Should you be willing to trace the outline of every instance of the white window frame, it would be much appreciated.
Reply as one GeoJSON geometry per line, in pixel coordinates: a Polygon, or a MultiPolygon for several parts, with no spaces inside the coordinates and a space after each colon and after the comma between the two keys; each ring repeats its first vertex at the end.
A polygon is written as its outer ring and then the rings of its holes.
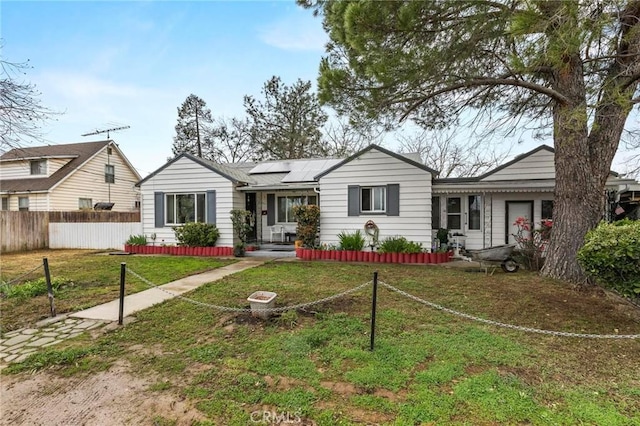
{"type": "Polygon", "coordinates": [[[115,182],[115,165],[112,165],[109,164],[105,165],[105,183],[109,183],[114,184],[115,182]]]}
{"type": "Polygon", "coordinates": [[[283,224],[297,223],[292,211],[294,205],[317,205],[318,199],[317,195],[282,195],[280,196],[276,196],[276,223],[285,225],[283,224]],[[281,216],[280,207],[281,199],[286,199],[285,212],[284,222],[281,216]],[[292,199],[301,199],[301,204],[294,204],[292,199]],[[315,199],[315,202],[309,202],[310,197],[311,198],[315,199]],[[290,205],[290,200],[292,200],[290,205]]]}
{"type": "Polygon", "coordinates": [[[462,231],[464,225],[462,219],[463,205],[464,199],[461,195],[457,197],[447,197],[446,202],[446,225],[447,229],[457,231],[462,231]],[[459,199],[460,212],[450,212],[449,207],[449,200],[453,199],[459,199]],[[458,215],[460,225],[457,229],[450,226],[450,217],[458,215]]]}
{"type": "Polygon", "coordinates": [[[35,176],[46,176],[47,172],[47,161],[44,159],[41,159],[37,160],[30,160],[30,175],[35,176]]]}
{"type": "Polygon", "coordinates": [[[477,194],[471,194],[467,196],[467,230],[474,231],[478,231],[482,229],[483,211],[483,200],[481,195],[477,194]],[[471,228],[472,219],[471,221],[471,211],[472,205],[471,198],[476,197],[478,201],[478,228],[471,228]]]}
{"type": "Polygon", "coordinates": [[[4,211],[8,211],[9,209],[9,197],[2,197],[1,202],[1,210],[4,211]]]}
{"type": "Polygon", "coordinates": [[[29,211],[29,207],[30,202],[29,201],[29,197],[19,197],[18,200],[18,210],[21,211],[29,211]]]}
{"type": "Polygon", "coordinates": [[[192,221],[182,222],[178,222],[178,196],[193,196],[193,222],[206,223],[207,219],[207,207],[206,192],[191,192],[189,193],[165,193],[165,224],[172,226],[179,226],[192,221]],[[173,210],[170,215],[170,211],[171,206],[173,210]],[[172,198],[173,202],[169,202],[170,198],[172,198]],[[203,206],[199,206],[201,202],[203,206]]]}
{"type": "Polygon", "coordinates": [[[369,186],[365,187],[360,187],[360,212],[369,214],[370,213],[386,213],[387,209],[386,202],[387,204],[387,186],[369,186]],[[369,205],[365,207],[364,198],[364,191],[370,191],[369,200],[369,205]]]}
{"type": "Polygon", "coordinates": [[[89,210],[93,208],[93,203],[91,198],[79,198],[78,201],[78,206],[80,210],[89,210]]]}

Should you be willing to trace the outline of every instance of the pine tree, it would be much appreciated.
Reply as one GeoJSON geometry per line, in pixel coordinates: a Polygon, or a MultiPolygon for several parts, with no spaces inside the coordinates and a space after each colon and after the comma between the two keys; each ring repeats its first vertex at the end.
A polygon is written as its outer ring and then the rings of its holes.
{"type": "Polygon", "coordinates": [[[210,109],[206,107],[206,102],[194,94],[190,94],[186,99],[178,110],[178,119],[175,127],[176,133],[172,150],[175,157],[183,152],[187,152],[203,158],[203,146],[207,141],[205,140],[207,133],[207,125],[213,122],[210,109]]]}

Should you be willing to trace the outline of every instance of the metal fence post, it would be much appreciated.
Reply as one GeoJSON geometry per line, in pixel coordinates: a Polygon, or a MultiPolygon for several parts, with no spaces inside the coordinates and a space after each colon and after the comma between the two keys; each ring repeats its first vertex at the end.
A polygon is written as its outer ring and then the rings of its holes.
{"type": "Polygon", "coordinates": [[[120,288],[119,307],[119,311],[118,324],[121,325],[123,324],[124,296],[125,298],[125,281],[126,267],[126,263],[121,263],[120,278],[120,288]]]}
{"type": "Polygon", "coordinates": [[[55,317],[56,313],[54,301],[54,297],[49,268],[48,260],[45,256],[43,259],[43,263],[45,275],[45,279],[47,288],[47,293],[49,301],[51,317],[55,317]]]}
{"type": "Polygon", "coordinates": [[[370,351],[374,351],[375,331],[376,312],[377,296],[378,274],[377,270],[373,275],[373,287],[372,306],[371,321],[370,344],[370,351]]]}

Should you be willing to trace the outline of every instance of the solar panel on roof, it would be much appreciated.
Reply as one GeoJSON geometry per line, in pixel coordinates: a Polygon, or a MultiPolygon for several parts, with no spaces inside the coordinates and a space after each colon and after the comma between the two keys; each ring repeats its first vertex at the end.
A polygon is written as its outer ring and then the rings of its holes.
{"type": "Polygon", "coordinates": [[[274,173],[280,173],[287,172],[291,171],[291,166],[290,162],[284,161],[280,162],[270,162],[259,164],[255,167],[250,170],[249,174],[274,173]]]}

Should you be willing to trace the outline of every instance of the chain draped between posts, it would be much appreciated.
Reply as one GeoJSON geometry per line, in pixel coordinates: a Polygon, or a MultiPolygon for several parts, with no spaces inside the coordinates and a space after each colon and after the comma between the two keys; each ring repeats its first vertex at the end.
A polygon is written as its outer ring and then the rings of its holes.
{"type": "Polygon", "coordinates": [[[224,306],[198,301],[172,292],[162,288],[136,273],[130,269],[126,268],[127,272],[139,279],[149,287],[157,289],[189,303],[200,306],[214,309],[225,312],[234,312],[247,313],[259,311],[260,312],[270,312],[274,313],[300,309],[334,300],[359,291],[371,285],[371,281],[362,284],[355,287],[327,297],[313,301],[282,307],[257,309],[247,308],[240,308],[224,306]]]}
{"type": "MultiPolygon", "coordinates": [[[[393,286],[382,281],[378,281],[378,284],[393,292],[397,293],[409,299],[440,311],[474,321],[486,324],[525,332],[556,336],[567,337],[597,339],[640,339],[640,334],[623,335],[613,334],[600,334],[578,333],[540,329],[515,325],[487,319],[465,313],[425,300],[393,286]]],[[[311,306],[331,301],[359,291],[371,285],[374,281],[370,281],[336,294],[318,300],[282,307],[257,309],[247,308],[240,308],[218,305],[199,301],[167,290],[153,283],[130,269],[126,267],[126,272],[137,278],[151,288],[155,288],[181,300],[195,305],[214,309],[225,312],[232,312],[247,313],[259,311],[260,312],[283,312],[291,310],[302,309],[311,306]]]]}
{"type": "Polygon", "coordinates": [[[397,293],[419,303],[450,314],[478,322],[496,326],[506,328],[527,332],[541,334],[565,337],[590,338],[609,339],[636,339],[640,338],[640,334],[629,335],[591,334],[576,333],[559,331],[547,330],[540,329],[509,324],[491,320],[475,316],[454,310],[420,298],[381,281],[378,283],[389,290],[397,293]]]}
{"type": "Polygon", "coordinates": [[[31,274],[41,268],[43,268],[43,264],[42,263],[35,267],[31,270],[11,280],[6,282],[2,282],[1,284],[9,286],[13,285],[18,282],[22,280],[25,277],[31,274]]]}

